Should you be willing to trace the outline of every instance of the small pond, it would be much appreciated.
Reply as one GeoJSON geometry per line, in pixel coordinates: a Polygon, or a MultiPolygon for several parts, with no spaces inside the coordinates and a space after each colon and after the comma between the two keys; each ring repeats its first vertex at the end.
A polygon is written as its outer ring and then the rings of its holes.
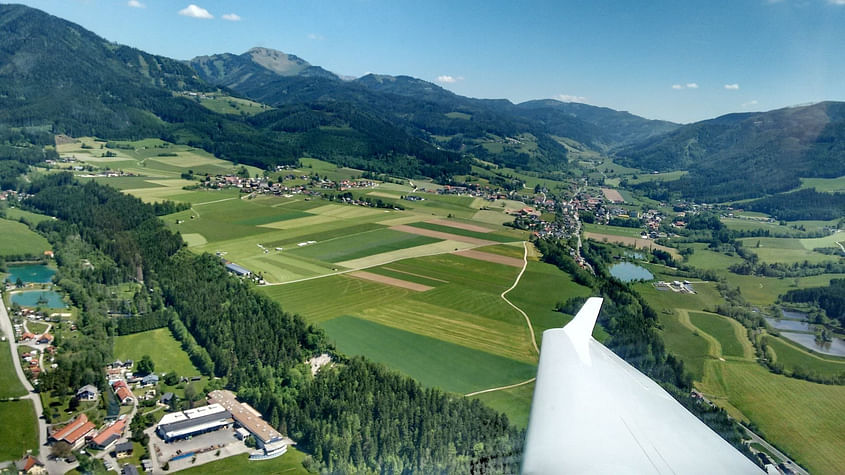
{"type": "Polygon", "coordinates": [[[29,283],[49,283],[56,271],[45,265],[9,265],[8,268],[9,275],[6,280],[13,283],[19,278],[24,282],[29,283]]]}
{"type": "Polygon", "coordinates": [[[34,290],[30,291],[19,292],[11,294],[11,302],[26,307],[32,307],[61,308],[66,308],[67,306],[63,300],[61,294],[51,291],[34,290]]]}
{"type": "Polygon", "coordinates": [[[629,282],[641,280],[650,280],[654,277],[648,270],[641,266],[628,262],[622,262],[613,265],[609,269],[611,275],[624,282],[629,282]]]}
{"type": "Polygon", "coordinates": [[[814,329],[812,325],[804,321],[785,319],[778,320],[772,317],[766,317],[767,323],[776,329],[786,331],[805,332],[814,332],[814,329]]]}
{"type": "Polygon", "coordinates": [[[845,340],[838,338],[834,338],[832,342],[827,343],[822,346],[816,343],[814,334],[785,332],[781,332],[781,336],[797,343],[807,348],[820,353],[834,356],[845,357],[845,340]]]}

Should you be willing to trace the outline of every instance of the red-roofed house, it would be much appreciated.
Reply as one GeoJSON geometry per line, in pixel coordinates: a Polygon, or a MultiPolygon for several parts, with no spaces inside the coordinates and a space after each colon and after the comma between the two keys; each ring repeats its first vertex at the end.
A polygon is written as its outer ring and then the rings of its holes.
{"type": "Polygon", "coordinates": [[[102,450],[106,449],[116,442],[122,435],[125,428],[125,420],[121,419],[101,431],[92,439],[91,444],[92,447],[102,450]]]}
{"type": "Polygon", "coordinates": [[[64,427],[54,432],[50,436],[50,440],[54,442],[64,441],[71,445],[71,447],[75,449],[82,444],[87,436],[94,432],[96,426],[88,420],[87,416],[83,413],[64,427]]]}
{"type": "Polygon", "coordinates": [[[134,399],[134,396],[130,390],[125,386],[121,386],[115,390],[115,394],[122,405],[128,405],[132,403],[134,399]]]}
{"type": "Polygon", "coordinates": [[[37,459],[31,455],[27,455],[19,461],[15,462],[15,466],[19,473],[30,474],[44,474],[48,473],[43,464],[37,459]]]}

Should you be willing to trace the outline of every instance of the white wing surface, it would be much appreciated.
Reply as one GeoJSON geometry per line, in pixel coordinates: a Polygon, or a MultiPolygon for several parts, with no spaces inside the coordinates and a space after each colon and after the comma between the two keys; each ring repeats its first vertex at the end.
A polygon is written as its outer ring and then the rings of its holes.
{"type": "Polygon", "coordinates": [[[631,473],[684,474],[721,474],[762,473],[759,468],[681,405],[657,384],[592,338],[591,334],[602,304],[602,298],[590,298],[570,323],[563,328],[546,330],[544,334],[521,471],[526,474],[618,474],[631,473]]]}

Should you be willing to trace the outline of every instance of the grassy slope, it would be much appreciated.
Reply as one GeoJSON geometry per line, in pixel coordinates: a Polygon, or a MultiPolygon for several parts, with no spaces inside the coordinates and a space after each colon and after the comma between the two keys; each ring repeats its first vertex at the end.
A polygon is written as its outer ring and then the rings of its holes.
{"type": "Polygon", "coordinates": [[[191,362],[187,355],[181,348],[180,344],[172,335],[169,329],[163,328],[134,334],[115,337],[114,350],[115,357],[122,360],[131,359],[137,362],[145,355],[150,355],[155,365],[155,373],[174,371],[181,376],[189,376],[200,375],[199,371],[191,362]]]}
{"type": "Polygon", "coordinates": [[[44,237],[34,232],[22,223],[5,219],[0,219],[0,256],[27,254],[41,256],[45,250],[51,249],[51,246],[44,237]]]}

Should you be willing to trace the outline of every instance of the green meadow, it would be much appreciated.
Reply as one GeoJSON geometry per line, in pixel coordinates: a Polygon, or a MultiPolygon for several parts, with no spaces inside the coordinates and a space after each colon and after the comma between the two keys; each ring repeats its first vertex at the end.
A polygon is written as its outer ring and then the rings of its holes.
{"type": "Polygon", "coordinates": [[[427,386],[436,387],[456,393],[465,393],[488,388],[511,384],[515,381],[527,380],[535,375],[536,369],[534,365],[475,350],[434,338],[390,327],[362,319],[344,316],[323,322],[322,326],[341,351],[350,355],[364,355],[412,377],[427,386]],[[480,371],[481,367],[489,370],[480,371]]]}
{"type": "Polygon", "coordinates": [[[20,400],[18,401],[8,401],[0,402],[0,418],[3,422],[0,426],[0,461],[13,461],[18,460],[30,449],[36,456],[39,451],[37,420],[33,403],[29,400],[20,400]]]}
{"type": "Polygon", "coordinates": [[[839,473],[845,464],[845,433],[841,430],[845,422],[845,386],[826,385],[809,382],[771,373],[756,362],[713,361],[704,386],[705,391],[736,410],[733,414],[753,421],[765,436],[813,473],[839,473]]]}
{"type": "Polygon", "coordinates": [[[10,347],[9,341],[0,341],[0,399],[24,396],[27,392],[17,376],[14,366],[14,362],[10,347]]]}
{"type": "MultiPolygon", "coordinates": [[[[689,312],[689,317],[692,324],[699,329],[716,339],[720,346],[720,355],[727,357],[735,357],[742,358],[751,356],[750,351],[746,353],[746,348],[751,346],[744,346],[741,342],[740,337],[737,335],[738,331],[745,333],[740,324],[738,329],[734,323],[726,317],[713,314],[697,312],[689,312]]],[[[744,334],[742,334],[742,339],[747,340],[744,334]]]]}
{"type": "Polygon", "coordinates": [[[7,219],[0,219],[0,256],[27,255],[42,256],[44,251],[52,249],[48,241],[42,236],[34,232],[25,224],[7,219]]]}
{"type": "Polygon", "coordinates": [[[192,364],[187,354],[182,349],[180,344],[172,335],[168,327],[144,332],[114,337],[114,357],[121,360],[131,359],[136,362],[146,355],[150,356],[155,366],[155,372],[160,373],[174,371],[180,376],[196,376],[200,374],[198,369],[192,364]]]}

